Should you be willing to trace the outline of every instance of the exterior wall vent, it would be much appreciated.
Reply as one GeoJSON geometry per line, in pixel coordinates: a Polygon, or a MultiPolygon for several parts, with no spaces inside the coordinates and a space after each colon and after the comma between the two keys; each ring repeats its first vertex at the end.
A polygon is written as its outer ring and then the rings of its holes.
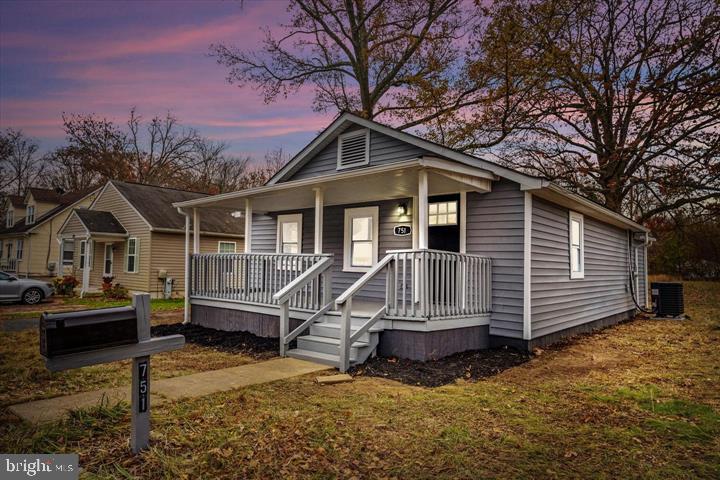
{"type": "Polygon", "coordinates": [[[366,129],[351,132],[343,134],[338,137],[338,145],[337,168],[339,170],[369,164],[370,131],[366,129]]]}

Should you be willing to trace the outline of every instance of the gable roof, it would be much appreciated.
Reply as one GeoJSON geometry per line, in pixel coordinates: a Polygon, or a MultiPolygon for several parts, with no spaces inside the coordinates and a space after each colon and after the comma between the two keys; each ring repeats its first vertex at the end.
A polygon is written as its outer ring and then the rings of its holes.
{"type": "Polygon", "coordinates": [[[9,202],[14,208],[23,208],[25,204],[24,199],[24,197],[20,195],[5,195],[4,200],[5,202],[9,202]]]}
{"type": "MultiPolygon", "coordinates": [[[[112,185],[150,226],[151,229],[183,232],[185,227],[185,217],[173,207],[173,203],[208,197],[208,194],[152,185],[112,180],[107,183],[112,185]]],[[[215,209],[204,213],[201,219],[201,232],[220,233],[236,235],[242,235],[244,230],[244,221],[231,216],[232,209],[215,209]]]]}
{"type": "Polygon", "coordinates": [[[60,190],[34,187],[30,187],[27,192],[25,198],[31,194],[35,201],[45,203],[55,203],[60,204],[65,193],[60,190]]]}
{"type": "Polygon", "coordinates": [[[296,155],[266,183],[266,186],[276,185],[292,179],[292,175],[296,172],[339,135],[353,125],[359,125],[416,146],[442,157],[463,164],[488,171],[493,174],[520,184],[522,190],[533,192],[554,201],[562,201],[587,213],[593,212],[615,223],[645,232],[649,231],[646,227],[589,199],[568,190],[544,178],[526,174],[485,159],[464,153],[421,138],[415,135],[346,112],[341,114],[311,142],[296,155]]]}
{"type": "MultiPolygon", "coordinates": [[[[59,204],[36,218],[34,224],[26,225],[24,217],[18,219],[14,225],[10,228],[0,229],[0,235],[9,234],[16,234],[29,232],[62,212],[68,208],[89,196],[95,193],[97,189],[87,191],[73,192],[62,194],[58,194],[57,201],[59,204]]],[[[29,193],[34,190],[47,191],[46,189],[33,189],[28,190],[29,193]]],[[[34,193],[32,198],[35,198],[34,193]]]]}
{"type": "Polygon", "coordinates": [[[310,143],[294,157],[265,184],[272,185],[287,180],[316,154],[349,127],[355,125],[370,129],[426,150],[430,153],[474,167],[484,169],[494,174],[516,182],[527,188],[541,188],[547,180],[526,174],[485,159],[467,154],[424,139],[415,135],[360,117],[346,111],[340,115],[310,143]]]}
{"type": "Polygon", "coordinates": [[[81,223],[85,226],[89,233],[107,233],[126,234],[127,232],[123,226],[111,212],[84,209],[74,209],[73,214],[77,216],[81,223]]]}

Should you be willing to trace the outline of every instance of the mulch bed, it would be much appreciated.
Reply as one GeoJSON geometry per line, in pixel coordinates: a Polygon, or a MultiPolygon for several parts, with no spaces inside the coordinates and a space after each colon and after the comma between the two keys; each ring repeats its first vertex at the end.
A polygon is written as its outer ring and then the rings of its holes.
{"type": "Polygon", "coordinates": [[[257,359],[265,359],[274,357],[278,355],[279,346],[277,338],[263,338],[247,332],[232,332],[222,331],[191,324],[175,323],[151,326],[151,336],[162,336],[176,334],[184,335],[187,343],[191,343],[206,347],[212,348],[219,351],[247,355],[257,359]]]}
{"type": "Polygon", "coordinates": [[[499,348],[458,353],[438,360],[424,362],[402,359],[376,357],[368,360],[365,364],[352,368],[350,372],[353,376],[369,376],[387,378],[407,384],[429,387],[436,387],[452,383],[459,379],[473,381],[492,376],[505,370],[522,364],[532,359],[532,354],[508,348],[499,348]]]}

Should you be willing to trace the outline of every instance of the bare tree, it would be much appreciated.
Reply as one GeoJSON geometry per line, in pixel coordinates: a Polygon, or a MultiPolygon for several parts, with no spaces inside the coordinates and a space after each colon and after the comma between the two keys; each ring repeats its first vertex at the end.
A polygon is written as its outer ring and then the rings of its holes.
{"type": "Polygon", "coordinates": [[[77,151],[71,147],[66,146],[57,149],[46,156],[48,171],[49,183],[54,187],[69,192],[86,191],[101,184],[105,177],[99,171],[89,168],[85,157],[77,155],[77,151]]]}
{"type": "Polygon", "coordinates": [[[264,156],[263,162],[253,167],[248,168],[244,175],[239,180],[238,189],[244,189],[256,187],[264,185],[290,160],[290,156],[286,154],[282,148],[278,148],[268,151],[264,156]]]}
{"type": "Polygon", "coordinates": [[[201,163],[201,159],[197,154],[197,147],[204,142],[196,130],[180,127],[177,118],[168,112],[164,117],[156,116],[149,121],[143,132],[142,119],[132,108],[127,125],[129,132],[127,138],[130,157],[129,163],[132,175],[135,181],[143,183],[160,184],[173,184],[182,183],[182,177],[190,172],[201,163]]]}
{"type": "Polygon", "coordinates": [[[225,155],[228,147],[225,143],[202,139],[196,143],[196,154],[198,161],[195,166],[189,174],[185,176],[185,188],[215,194],[239,190],[243,188],[243,180],[247,172],[251,157],[242,158],[225,155]]]}
{"type": "Polygon", "coordinates": [[[45,163],[42,157],[38,154],[39,146],[35,140],[28,138],[21,130],[7,129],[0,135],[0,190],[6,194],[23,195],[28,187],[40,184],[45,170],[45,163]]]}
{"type": "Polygon", "coordinates": [[[537,174],[562,181],[568,186],[618,212],[628,212],[640,220],[690,207],[702,209],[720,199],[720,8],[717,3],[703,0],[595,0],[581,3],[563,0],[544,0],[519,4],[509,2],[495,19],[497,30],[524,31],[523,35],[514,37],[516,56],[533,82],[541,81],[533,107],[534,122],[525,128],[506,145],[504,157],[508,162],[537,174]]]}
{"type": "Polygon", "coordinates": [[[130,180],[134,178],[130,165],[129,142],[126,134],[110,120],[93,115],[73,114],[63,114],[62,118],[66,137],[67,145],[53,155],[55,175],[61,177],[53,181],[60,183],[84,183],[78,179],[67,178],[73,175],[86,175],[86,172],[91,172],[103,179],[112,178],[122,180],[130,180]]]}
{"type": "MultiPolygon", "coordinates": [[[[297,91],[307,84],[312,84],[315,93],[314,108],[319,111],[332,110],[351,111],[370,119],[382,114],[397,115],[402,114],[407,126],[424,123],[424,119],[414,117],[413,112],[434,118],[439,114],[404,105],[408,98],[406,89],[420,89],[432,84],[435,91],[446,83],[459,59],[458,39],[464,35],[464,24],[469,20],[461,15],[458,0],[290,0],[291,20],[281,36],[274,36],[268,28],[262,48],[257,51],[248,51],[221,44],[210,47],[218,62],[229,69],[228,81],[242,84],[251,83],[261,86],[267,103],[297,91]]],[[[454,90],[445,89],[441,109],[459,102],[454,90]]],[[[430,96],[433,105],[438,104],[438,98],[430,96]]]]}

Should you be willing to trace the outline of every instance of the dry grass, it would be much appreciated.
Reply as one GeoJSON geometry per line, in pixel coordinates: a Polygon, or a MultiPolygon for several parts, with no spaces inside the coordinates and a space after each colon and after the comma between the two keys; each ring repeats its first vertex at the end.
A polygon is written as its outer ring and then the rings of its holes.
{"type": "Polygon", "coordinates": [[[691,319],[687,322],[636,320],[581,339],[561,349],[547,351],[530,362],[478,383],[460,383],[434,389],[412,387],[376,378],[360,378],[349,384],[319,386],[307,377],[165,405],[154,410],[152,449],[135,458],[127,453],[128,414],[126,405],[79,414],[65,422],[37,428],[10,421],[0,430],[0,451],[33,451],[79,452],[88,478],[228,478],[536,478],[719,478],[720,470],[720,283],[687,283],[686,298],[691,319]]]}
{"type": "MultiPolygon", "coordinates": [[[[47,370],[39,353],[38,333],[34,328],[18,332],[0,332],[0,408],[11,404],[92,390],[108,386],[130,385],[130,361],[119,362],[56,373],[51,373],[47,370]]],[[[241,365],[256,362],[252,357],[224,352],[187,343],[183,349],[152,356],[153,378],[164,378],[241,365]]],[[[182,321],[182,312],[162,311],[152,316],[152,325],[182,321]]]]}

